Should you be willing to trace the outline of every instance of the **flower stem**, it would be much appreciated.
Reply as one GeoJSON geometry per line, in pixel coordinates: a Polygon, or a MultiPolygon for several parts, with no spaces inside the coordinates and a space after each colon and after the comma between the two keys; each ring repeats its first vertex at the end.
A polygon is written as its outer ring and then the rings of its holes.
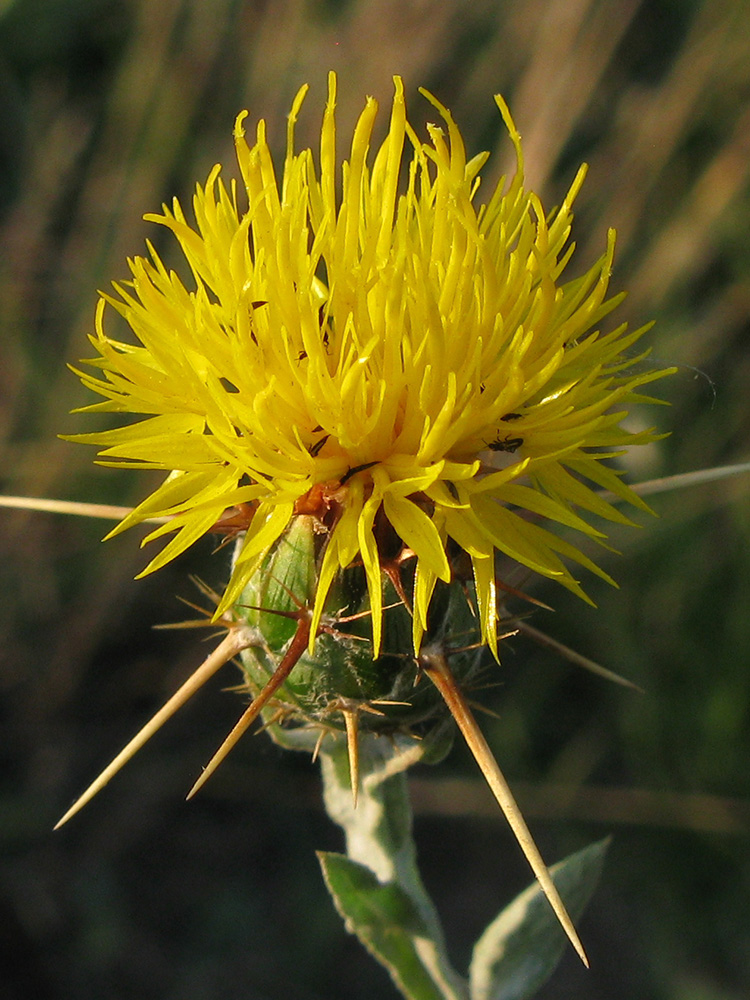
{"type": "Polygon", "coordinates": [[[408,1000],[468,1000],[468,984],[451,966],[437,912],[423,884],[417,866],[406,770],[423,756],[424,745],[399,735],[389,739],[365,733],[359,735],[359,794],[356,807],[352,799],[349,755],[346,738],[326,736],[320,751],[326,812],[346,833],[347,859],[337,855],[319,855],[329,889],[349,928],[390,972],[394,980],[408,1000]],[[330,877],[332,859],[349,866],[349,891],[336,890],[330,877]],[[360,873],[366,870],[374,884],[360,873]]]}

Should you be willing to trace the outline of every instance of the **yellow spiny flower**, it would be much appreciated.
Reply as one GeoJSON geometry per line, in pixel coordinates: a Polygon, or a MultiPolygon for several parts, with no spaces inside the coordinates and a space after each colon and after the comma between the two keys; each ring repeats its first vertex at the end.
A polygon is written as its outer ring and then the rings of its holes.
{"type": "Polygon", "coordinates": [[[402,81],[396,77],[389,131],[373,158],[369,147],[378,104],[369,97],[354,131],[348,160],[337,166],[335,123],[336,77],[331,73],[317,168],[312,151],[294,152],[294,127],[307,87],[299,91],[291,110],[282,179],[278,181],[260,120],[254,146],[245,142],[244,113],[237,118],[235,139],[242,184],[224,185],[217,165],[192,199],[196,225],[190,226],[178,201],[147,218],[172,230],[193,272],[189,286],[165,267],[155,250],[129,261],[133,278],[101,296],[93,341],[101,376],[78,372],[84,383],[106,399],[83,409],[144,415],[125,427],[73,438],[99,445],[102,464],[169,470],[165,482],[114,530],[157,515],[170,518],[145,540],[177,532],[143,572],[159,569],[213,527],[230,507],[247,511],[245,535],[217,613],[231,607],[295,516],[316,514],[327,537],[319,566],[311,638],[313,642],[329,588],[339,572],[360,559],[367,577],[375,652],[382,642],[383,527],[416,557],[413,596],[413,646],[419,650],[436,581],[451,579],[450,550],[463,549],[471,559],[483,641],[496,651],[495,553],[499,552],[586,597],[561,556],[607,578],[586,556],[537,521],[554,521],[600,540],[605,537],[576,511],[623,523],[628,519],[596,492],[604,487],[634,505],[646,507],[606,462],[625,446],[655,439],[652,431],[632,435],[621,426],[628,404],[644,400],[637,388],[663,375],[627,353],[645,330],[597,329],[622,296],[606,298],[615,241],[582,277],[561,281],[571,257],[571,206],[586,173],[582,167],[561,206],[546,217],[537,196],[525,189],[520,137],[501,97],[495,97],[517,155],[517,173],[481,203],[478,177],[488,153],[467,160],[462,138],[449,112],[426,92],[444,124],[428,126],[429,141],[421,142],[407,121],[402,81]],[[115,341],[104,330],[108,303],[126,319],[136,343],[115,341]]]}

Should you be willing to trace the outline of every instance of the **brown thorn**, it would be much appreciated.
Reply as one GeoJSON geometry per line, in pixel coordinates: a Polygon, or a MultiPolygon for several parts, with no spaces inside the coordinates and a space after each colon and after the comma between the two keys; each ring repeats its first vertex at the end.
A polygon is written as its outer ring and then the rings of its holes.
{"type": "Polygon", "coordinates": [[[304,609],[304,604],[292,591],[285,583],[273,574],[270,574],[268,579],[272,580],[281,587],[290,599],[296,606],[299,612],[304,609]]]}
{"type": "MultiPolygon", "coordinates": [[[[348,616],[336,615],[331,617],[330,620],[336,624],[345,623],[365,618],[371,616],[372,613],[370,609],[365,610],[348,616]]],[[[387,605],[384,605],[382,610],[385,611],[401,606],[402,602],[398,601],[387,605]]]]}
{"type": "Polygon", "coordinates": [[[410,602],[404,589],[400,574],[400,564],[393,561],[381,562],[381,569],[385,572],[398,596],[410,615],[412,614],[412,610],[410,602]]]}
{"type": "Polygon", "coordinates": [[[209,618],[213,617],[213,611],[207,610],[196,603],[180,595],[177,595],[177,600],[181,603],[195,611],[209,618]]]}
{"type": "MultiPolygon", "coordinates": [[[[289,715],[289,709],[286,707],[280,707],[273,715],[273,716],[266,721],[264,721],[258,731],[260,733],[266,731],[270,727],[284,720],[289,715]]],[[[242,690],[240,688],[236,690],[242,690]]]]}
{"type": "Polygon", "coordinates": [[[217,623],[213,622],[209,619],[195,619],[176,622],[162,623],[151,626],[153,629],[162,631],[173,630],[200,629],[212,628],[216,629],[217,623]]]}
{"type": "Polygon", "coordinates": [[[508,584],[496,577],[495,582],[496,587],[504,592],[530,603],[545,610],[553,612],[554,608],[542,601],[529,595],[523,591],[508,584]]]}
{"type": "Polygon", "coordinates": [[[359,785],[359,756],[358,709],[342,707],[340,709],[343,716],[345,725],[350,777],[350,784],[352,792],[353,808],[357,808],[359,785]]]}
{"type": "Polygon", "coordinates": [[[237,623],[227,617],[222,617],[215,621],[211,616],[211,612],[185,601],[184,602],[204,616],[199,619],[192,619],[174,622],[159,623],[151,626],[155,630],[168,630],[201,628],[214,630],[214,634],[219,634],[235,627],[237,623]]]}
{"type": "Polygon", "coordinates": [[[379,717],[383,717],[387,714],[373,707],[376,704],[397,705],[408,706],[410,703],[402,701],[400,702],[392,701],[385,699],[377,699],[370,703],[360,703],[359,707],[360,710],[379,717]]]}
{"type": "Polygon", "coordinates": [[[263,607],[259,605],[240,604],[236,606],[243,608],[245,610],[252,610],[261,612],[265,614],[272,614],[292,620],[299,620],[302,611],[288,611],[279,609],[263,607]]]}
{"type": "Polygon", "coordinates": [[[287,678],[307,647],[310,631],[310,622],[308,617],[298,619],[297,628],[286,653],[261,691],[250,704],[204,769],[201,775],[187,795],[188,800],[192,798],[214,772],[260,713],[270,699],[287,678]]]}
{"type": "Polygon", "coordinates": [[[353,634],[343,632],[321,624],[320,631],[335,638],[348,640],[356,642],[357,641],[367,643],[371,643],[371,638],[366,636],[360,636],[353,634]]]}
{"type": "Polygon", "coordinates": [[[586,967],[589,963],[579,937],[509,787],[465,699],[452,674],[442,650],[423,650],[420,659],[420,666],[437,688],[445,702],[504,814],[540,885],[568,938],[586,967]]]}
{"type": "Polygon", "coordinates": [[[312,755],[312,763],[316,762],[318,757],[323,740],[329,731],[321,728],[312,755]]]}
{"type": "MultiPolygon", "coordinates": [[[[152,628],[159,630],[206,627],[219,627],[230,628],[234,625],[231,618],[223,616],[217,621],[213,621],[213,612],[202,607],[196,603],[178,594],[177,601],[204,616],[200,619],[190,620],[180,622],[156,624],[152,628]]],[[[220,596],[196,576],[191,576],[190,580],[200,591],[204,596],[213,601],[215,605],[219,602],[220,596]]]]}
{"type": "Polygon", "coordinates": [[[211,551],[211,555],[215,555],[231,544],[235,541],[236,535],[234,535],[227,533],[218,542],[211,551]]]}
{"type": "Polygon", "coordinates": [[[267,608],[257,605],[242,604],[238,606],[248,610],[253,610],[268,614],[272,614],[294,620],[299,619],[301,615],[305,614],[305,604],[287,587],[285,583],[272,574],[268,577],[279,585],[285,592],[290,599],[297,607],[297,611],[289,611],[272,608],[267,608]]]}
{"type": "Polygon", "coordinates": [[[502,720],[502,716],[497,712],[471,699],[467,699],[468,706],[474,710],[497,720],[502,720]]]}
{"type": "Polygon", "coordinates": [[[189,579],[194,585],[203,595],[214,603],[214,605],[218,605],[221,599],[221,595],[208,584],[195,574],[190,574],[189,579]]]}
{"type": "MultiPolygon", "coordinates": [[[[479,649],[486,648],[486,643],[480,641],[475,643],[460,647],[451,647],[444,650],[446,656],[451,656],[479,649]]],[[[513,629],[497,634],[498,641],[513,637],[519,630],[514,627],[513,629]]]]}
{"type": "Polygon", "coordinates": [[[89,786],[57,823],[53,829],[58,829],[89,802],[127,762],[190,697],[217,672],[219,668],[228,662],[242,650],[249,647],[255,641],[248,629],[236,628],[230,631],[222,641],[166,703],[151,718],[89,786]]]}

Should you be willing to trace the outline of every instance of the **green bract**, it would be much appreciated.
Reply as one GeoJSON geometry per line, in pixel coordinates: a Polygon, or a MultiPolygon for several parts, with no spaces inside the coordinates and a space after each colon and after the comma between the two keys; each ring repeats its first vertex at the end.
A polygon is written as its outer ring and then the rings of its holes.
{"type": "MultiPolygon", "coordinates": [[[[418,662],[410,651],[412,617],[386,578],[383,587],[383,642],[380,655],[374,659],[369,626],[369,593],[362,567],[352,567],[340,574],[328,595],[323,621],[326,630],[317,637],[313,653],[304,652],[264,715],[275,722],[268,730],[282,743],[299,745],[300,731],[312,734],[313,743],[321,731],[345,729],[342,710],[357,713],[359,729],[384,734],[399,732],[423,736],[435,722],[445,719],[445,705],[434,687],[421,679],[418,662]]],[[[256,630],[263,640],[240,654],[251,690],[258,692],[277,668],[297,628],[298,617],[314,598],[316,582],[316,554],[321,538],[311,517],[296,517],[262,567],[246,587],[234,609],[236,615],[256,630]]],[[[431,606],[427,637],[454,651],[450,661],[455,674],[464,682],[472,683],[482,668],[483,649],[463,649],[480,638],[466,590],[457,582],[439,587],[431,606]]]]}

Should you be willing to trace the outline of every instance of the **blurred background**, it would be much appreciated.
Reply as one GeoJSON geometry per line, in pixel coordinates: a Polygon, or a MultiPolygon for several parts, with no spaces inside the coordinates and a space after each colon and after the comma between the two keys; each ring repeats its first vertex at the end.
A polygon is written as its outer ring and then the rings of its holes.
{"type": "MultiPolygon", "coordinates": [[[[389,103],[394,72],[404,76],[413,124],[435,117],[416,89],[425,85],[453,110],[471,152],[493,149],[483,191],[511,160],[492,94],[506,95],[524,139],[528,178],[549,208],[560,201],[581,160],[591,168],[577,205],[575,275],[599,257],[609,225],[619,230],[614,289],[630,290],[618,316],[636,326],[655,318],[654,357],[680,371],[658,387],[671,404],[636,417],[672,435],[632,456],[632,482],[750,458],[750,227],[750,4],[745,0],[57,0],[4,0],[0,5],[0,485],[2,493],[126,504],[146,496],[149,477],[93,467],[93,450],[62,443],[55,435],[94,429],[96,418],[68,414],[91,400],[65,365],[87,356],[97,289],[127,275],[126,260],[153,238],[168,257],[172,249],[141,216],[177,194],[185,204],[216,161],[234,177],[231,132],[238,110],[266,118],[272,145],[282,152],[289,103],[302,82],[312,87],[298,129],[298,145],[316,144],[328,69],[339,71],[341,147],[367,93],[389,103]]],[[[246,738],[197,799],[185,805],[184,794],[241,710],[230,669],[173,720],[81,815],[54,835],[53,822],[207,652],[200,634],[151,628],[187,617],[177,598],[197,598],[190,572],[220,586],[227,567],[208,539],[155,577],[132,581],[144,562],[137,529],[101,546],[102,521],[0,510],[0,998],[212,1000],[360,1000],[398,996],[385,973],[347,936],[322,884],[314,849],[341,849],[339,834],[322,813],[316,769],[302,756],[282,753],[264,737],[246,738]]],[[[610,833],[613,840],[604,879],[581,927],[593,968],[586,973],[571,951],[541,997],[586,1000],[735,1000],[750,995],[750,583],[748,478],[738,478],[658,496],[639,530],[617,531],[605,565],[622,587],[586,581],[598,610],[547,586],[534,591],[557,610],[534,614],[533,625],[641,685],[644,695],[609,684],[522,637],[508,641],[483,725],[549,862],[610,833]]],[[[464,970],[481,929],[531,879],[522,857],[467,754],[458,747],[440,768],[415,774],[416,833],[426,881],[440,908],[455,962],[464,970]]]]}

